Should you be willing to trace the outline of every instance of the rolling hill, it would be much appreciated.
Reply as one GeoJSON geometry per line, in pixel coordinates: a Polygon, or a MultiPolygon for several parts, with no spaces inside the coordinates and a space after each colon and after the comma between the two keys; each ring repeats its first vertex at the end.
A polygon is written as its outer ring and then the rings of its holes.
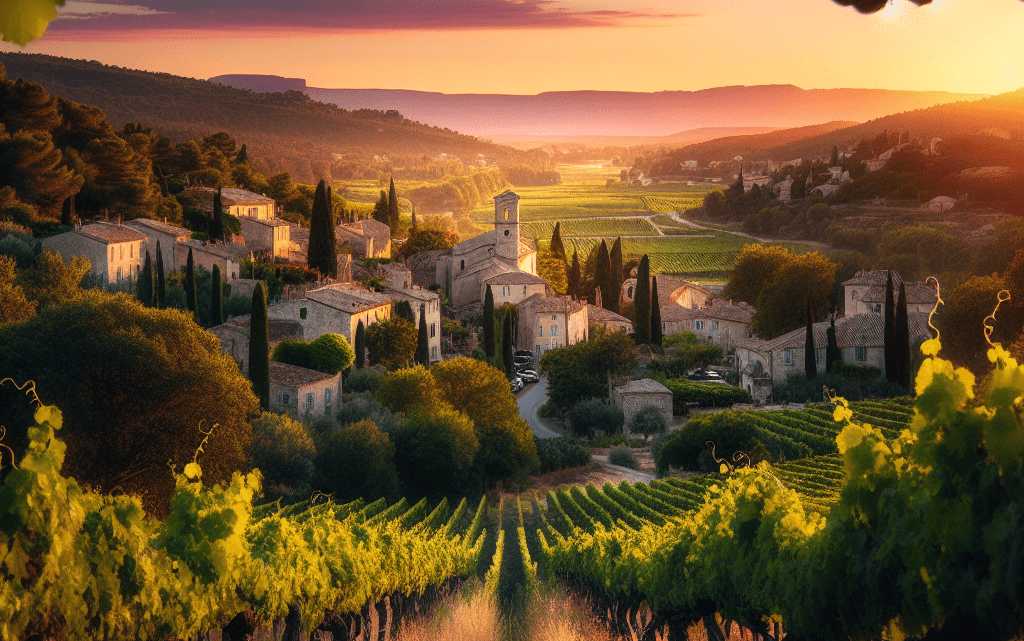
{"type": "MultiPolygon", "coordinates": [[[[609,91],[557,91],[534,95],[454,94],[385,89],[336,89],[305,87],[308,96],[349,109],[396,109],[406,117],[481,136],[668,136],[675,132],[710,127],[755,127],[788,128],[838,120],[861,122],[894,113],[982,96],[952,93],[867,89],[804,89],[791,85],[723,86],[699,91],[666,91],[650,93],[609,91]]],[[[286,79],[263,76],[219,76],[211,80],[259,91],[276,91],[286,79]]]]}
{"type": "Polygon", "coordinates": [[[144,122],[177,141],[196,138],[223,130],[247,145],[251,158],[269,172],[288,170],[296,181],[309,182],[341,170],[342,160],[365,166],[373,163],[374,156],[386,156],[396,166],[445,153],[468,159],[481,154],[499,164],[528,164],[531,157],[513,148],[495,145],[442,128],[425,125],[393,114],[367,109],[353,111],[318,102],[297,91],[282,93],[258,93],[206,81],[36,54],[0,53],[0,62],[6,69],[7,77],[38,82],[51,93],[73,101],[98,106],[116,128],[130,122],[144,122]]]}

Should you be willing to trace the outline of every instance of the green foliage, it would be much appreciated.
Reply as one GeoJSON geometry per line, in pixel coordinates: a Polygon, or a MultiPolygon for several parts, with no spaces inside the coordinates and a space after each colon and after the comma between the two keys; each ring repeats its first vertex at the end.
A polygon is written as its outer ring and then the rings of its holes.
{"type": "Polygon", "coordinates": [[[327,198],[325,181],[321,180],[317,185],[311,212],[309,232],[308,264],[310,269],[332,278],[337,277],[337,263],[335,229],[333,216],[327,198]]]}
{"type": "Polygon", "coordinates": [[[293,420],[287,416],[264,412],[261,416],[252,422],[252,440],[247,449],[248,457],[253,467],[259,469],[263,476],[265,487],[279,495],[301,495],[308,494],[315,468],[313,463],[317,452],[314,443],[302,423],[293,420]]]}
{"type": "Polygon", "coordinates": [[[541,358],[541,367],[548,375],[548,396],[550,401],[564,410],[585,399],[597,397],[608,397],[608,376],[626,376],[636,368],[635,345],[630,337],[621,332],[609,332],[591,331],[589,341],[547,351],[541,358]]]}
{"type": "Polygon", "coordinates": [[[635,413],[629,422],[628,431],[633,434],[643,434],[645,441],[652,435],[657,435],[667,432],[668,426],[665,416],[660,409],[654,406],[647,406],[635,413]]]}
{"type": "Polygon", "coordinates": [[[0,255],[0,303],[0,324],[22,321],[32,317],[35,313],[37,303],[26,296],[23,288],[15,282],[17,273],[15,259],[5,255],[0,255]]]}
{"type": "Polygon", "coordinates": [[[684,377],[696,368],[704,368],[711,364],[716,364],[722,361],[723,352],[721,347],[710,342],[700,341],[691,342],[687,335],[697,338],[695,334],[686,332],[681,335],[674,335],[684,337],[674,339],[671,346],[665,348],[665,355],[656,358],[649,364],[648,369],[653,372],[658,372],[669,378],[679,378],[684,377]]]}
{"type": "Polygon", "coordinates": [[[696,383],[680,378],[664,381],[665,386],[671,390],[675,401],[687,403],[696,403],[702,407],[717,407],[730,406],[736,403],[751,403],[750,393],[742,389],[719,383],[696,383]]]}
{"type": "Polygon", "coordinates": [[[390,371],[408,366],[415,353],[417,342],[417,330],[415,325],[409,320],[399,317],[394,317],[371,324],[366,331],[366,342],[371,365],[381,364],[390,371]]]}
{"type": "Polygon", "coordinates": [[[357,370],[363,370],[366,354],[365,337],[365,327],[362,320],[360,319],[357,325],[354,342],[355,360],[355,366],[357,370]]]}
{"type": "Polygon", "coordinates": [[[425,251],[451,249],[458,241],[458,236],[450,232],[427,229],[417,229],[411,233],[408,239],[398,249],[399,256],[407,258],[417,253],[425,251]]]}
{"type": "Polygon", "coordinates": [[[369,392],[373,393],[377,391],[381,385],[388,371],[382,366],[372,366],[361,369],[353,369],[346,377],[344,386],[347,391],[358,393],[361,392],[369,392]]]}
{"type": "MultiPolygon", "coordinates": [[[[990,368],[990,362],[987,357],[988,346],[983,329],[984,319],[995,309],[999,292],[1007,287],[1003,278],[992,276],[970,278],[943,296],[944,304],[935,322],[943,338],[944,355],[957,366],[965,367],[979,377],[990,368]]],[[[1009,326],[1001,322],[1002,308],[995,322],[992,340],[1009,344],[1020,331],[1020,327],[1009,326]]]]}
{"type": "Polygon", "coordinates": [[[266,288],[263,282],[257,282],[253,292],[251,308],[248,356],[248,377],[252,384],[252,389],[259,399],[260,405],[264,410],[268,409],[270,400],[269,351],[269,327],[267,317],[267,300],[266,288]]]}
{"type": "Polygon", "coordinates": [[[438,407],[443,403],[435,380],[428,370],[418,364],[417,367],[405,368],[386,374],[375,394],[376,399],[391,411],[397,413],[408,414],[417,407],[432,408],[438,407]]]}
{"type": "Polygon", "coordinates": [[[360,499],[370,502],[379,498],[394,501],[399,497],[399,479],[395,461],[395,447],[388,434],[381,431],[372,419],[364,418],[356,422],[349,422],[344,427],[334,430],[321,442],[316,460],[315,486],[318,491],[332,495],[337,502],[344,502],[360,499]]]}
{"type": "Polygon", "coordinates": [[[569,436],[551,438],[535,438],[535,445],[540,463],[539,473],[543,474],[568,467],[576,467],[589,464],[591,460],[591,455],[582,442],[577,438],[569,436]]]}
{"type": "Polygon", "coordinates": [[[463,493],[469,480],[470,471],[480,444],[474,430],[474,423],[467,415],[448,406],[433,407],[429,408],[421,406],[414,409],[401,429],[395,434],[396,444],[396,462],[404,487],[414,494],[424,496],[433,501],[445,496],[457,496],[463,493]]]}
{"type": "MultiPolygon", "coordinates": [[[[210,458],[206,472],[211,479],[228,480],[234,470],[241,469],[250,435],[250,420],[258,409],[257,400],[232,359],[221,352],[218,340],[190,321],[183,313],[145,308],[130,296],[88,291],[71,302],[50,307],[24,323],[0,326],[0,370],[19,382],[33,380],[42,397],[60,402],[65,409],[68,452],[65,470],[97,488],[114,488],[141,497],[146,506],[165,513],[174,486],[166,468],[169,460],[179,464],[191,460],[207,432],[214,427],[203,449],[210,458]]],[[[30,412],[25,397],[0,386],[0,425],[24,425],[30,412]]],[[[11,443],[20,444],[24,434],[7,433],[11,443]]]]}
{"type": "Polygon", "coordinates": [[[639,470],[639,463],[633,450],[625,447],[613,447],[609,453],[609,462],[610,464],[635,470],[639,470]]]}
{"type": "Polygon", "coordinates": [[[755,448],[759,442],[754,427],[741,415],[729,410],[716,413],[695,415],[679,431],[674,433],[661,447],[655,462],[659,475],[664,475],[670,467],[674,467],[693,471],[700,471],[699,458],[702,452],[710,449],[709,442],[714,444],[714,455],[731,463],[733,454],[737,452],[747,452],[755,448]]]}
{"type": "Polygon", "coordinates": [[[72,301],[80,296],[83,291],[80,285],[92,267],[85,257],[76,256],[68,263],[64,263],[59,253],[44,250],[36,256],[33,265],[19,274],[17,281],[23,288],[27,296],[38,303],[40,309],[72,301]]]}
{"type": "Polygon", "coordinates": [[[650,286],[649,259],[645,254],[641,259],[638,267],[635,293],[634,298],[634,328],[637,344],[646,344],[650,342],[651,322],[651,305],[659,305],[658,301],[652,301],[650,286]]]}
{"type": "Polygon", "coordinates": [[[495,356],[495,331],[494,302],[493,293],[490,285],[487,285],[485,295],[483,311],[483,333],[484,343],[483,347],[486,357],[491,358],[495,356]]]}
{"type": "Polygon", "coordinates": [[[574,435],[584,438],[592,438],[598,432],[608,435],[621,433],[625,419],[622,410],[600,399],[595,398],[577,402],[565,413],[565,421],[574,435]]]}
{"type": "Polygon", "coordinates": [[[343,335],[334,333],[325,333],[311,343],[314,355],[315,369],[328,374],[336,374],[349,368],[354,360],[354,352],[352,347],[343,335]]]}

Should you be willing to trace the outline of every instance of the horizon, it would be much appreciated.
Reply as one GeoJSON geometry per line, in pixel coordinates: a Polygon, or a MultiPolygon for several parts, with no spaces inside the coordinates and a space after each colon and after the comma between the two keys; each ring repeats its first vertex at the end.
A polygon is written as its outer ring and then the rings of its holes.
{"type": "Polygon", "coordinates": [[[1018,0],[938,0],[918,8],[907,0],[892,0],[884,10],[868,16],[826,0],[795,0],[783,11],[774,6],[745,6],[737,0],[727,0],[710,7],[696,0],[649,0],[625,10],[604,0],[523,1],[467,0],[454,8],[443,2],[395,2],[386,7],[354,2],[330,3],[317,0],[279,12],[265,0],[248,0],[242,5],[197,7],[180,0],[109,0],[103,2],[68,1],[45,34],[24,49],[4,42],[0,50],[47,54],[200,79],[239,74],[260,74],[302,79],[315,88],[386,89],[448,94],[527,95],[573,91],[644,93],[685,92],[732,86],[791,85],[806,89],[878,89],[994,95],[1024,87],[1024,49],[1017,34],[1024,32],[1024,5],[1018,0]]]}

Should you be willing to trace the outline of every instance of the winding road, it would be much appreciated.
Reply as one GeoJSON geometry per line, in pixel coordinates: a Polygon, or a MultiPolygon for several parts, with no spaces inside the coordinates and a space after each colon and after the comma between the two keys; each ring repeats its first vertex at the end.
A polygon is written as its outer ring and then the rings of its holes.
{"type": "Polygon", "coordinates": [[[552,438],[562,436],[544,425],[539,416],[538,412],[541,406],[547,402],[547,380],[546,375],[542,375],[539,382],[531,385],[517,396],[520,417],[528,423],[536,436],[540,438],[552,438]]]}

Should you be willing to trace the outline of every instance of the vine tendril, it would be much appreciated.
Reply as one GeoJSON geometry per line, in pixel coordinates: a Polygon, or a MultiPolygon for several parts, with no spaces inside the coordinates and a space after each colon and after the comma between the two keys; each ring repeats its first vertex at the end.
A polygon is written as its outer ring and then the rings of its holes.
{"type": "Polygon", "coordinates": [[[994,322],[996,321],[996,314],[1002,303],[1010,300],[1010,292],[1007,290],[1001,290],[997,295],[997,303],[991,314],[984,319],[983,323],[985,338],[988,343],[991,347],[995,348],[998,344],[994,344],[991,340],[991,336],[994,330],[994,322]],[[989,324],[991,320],[993,324],[989,324]]]}
{"type": "Polygon", "coordinates": [[[933,276],[929,276],[926,280],[926,284],[934,282],[936,293],[936,301],[928,317],[928,325],[935,333],[935,338],[941,340],[939,329],[932,323],[932,318],[937,312],[939,305],[943,305],[945,304],[941,297],[941,293],[940,284],[937,278],[933,276]]]}

